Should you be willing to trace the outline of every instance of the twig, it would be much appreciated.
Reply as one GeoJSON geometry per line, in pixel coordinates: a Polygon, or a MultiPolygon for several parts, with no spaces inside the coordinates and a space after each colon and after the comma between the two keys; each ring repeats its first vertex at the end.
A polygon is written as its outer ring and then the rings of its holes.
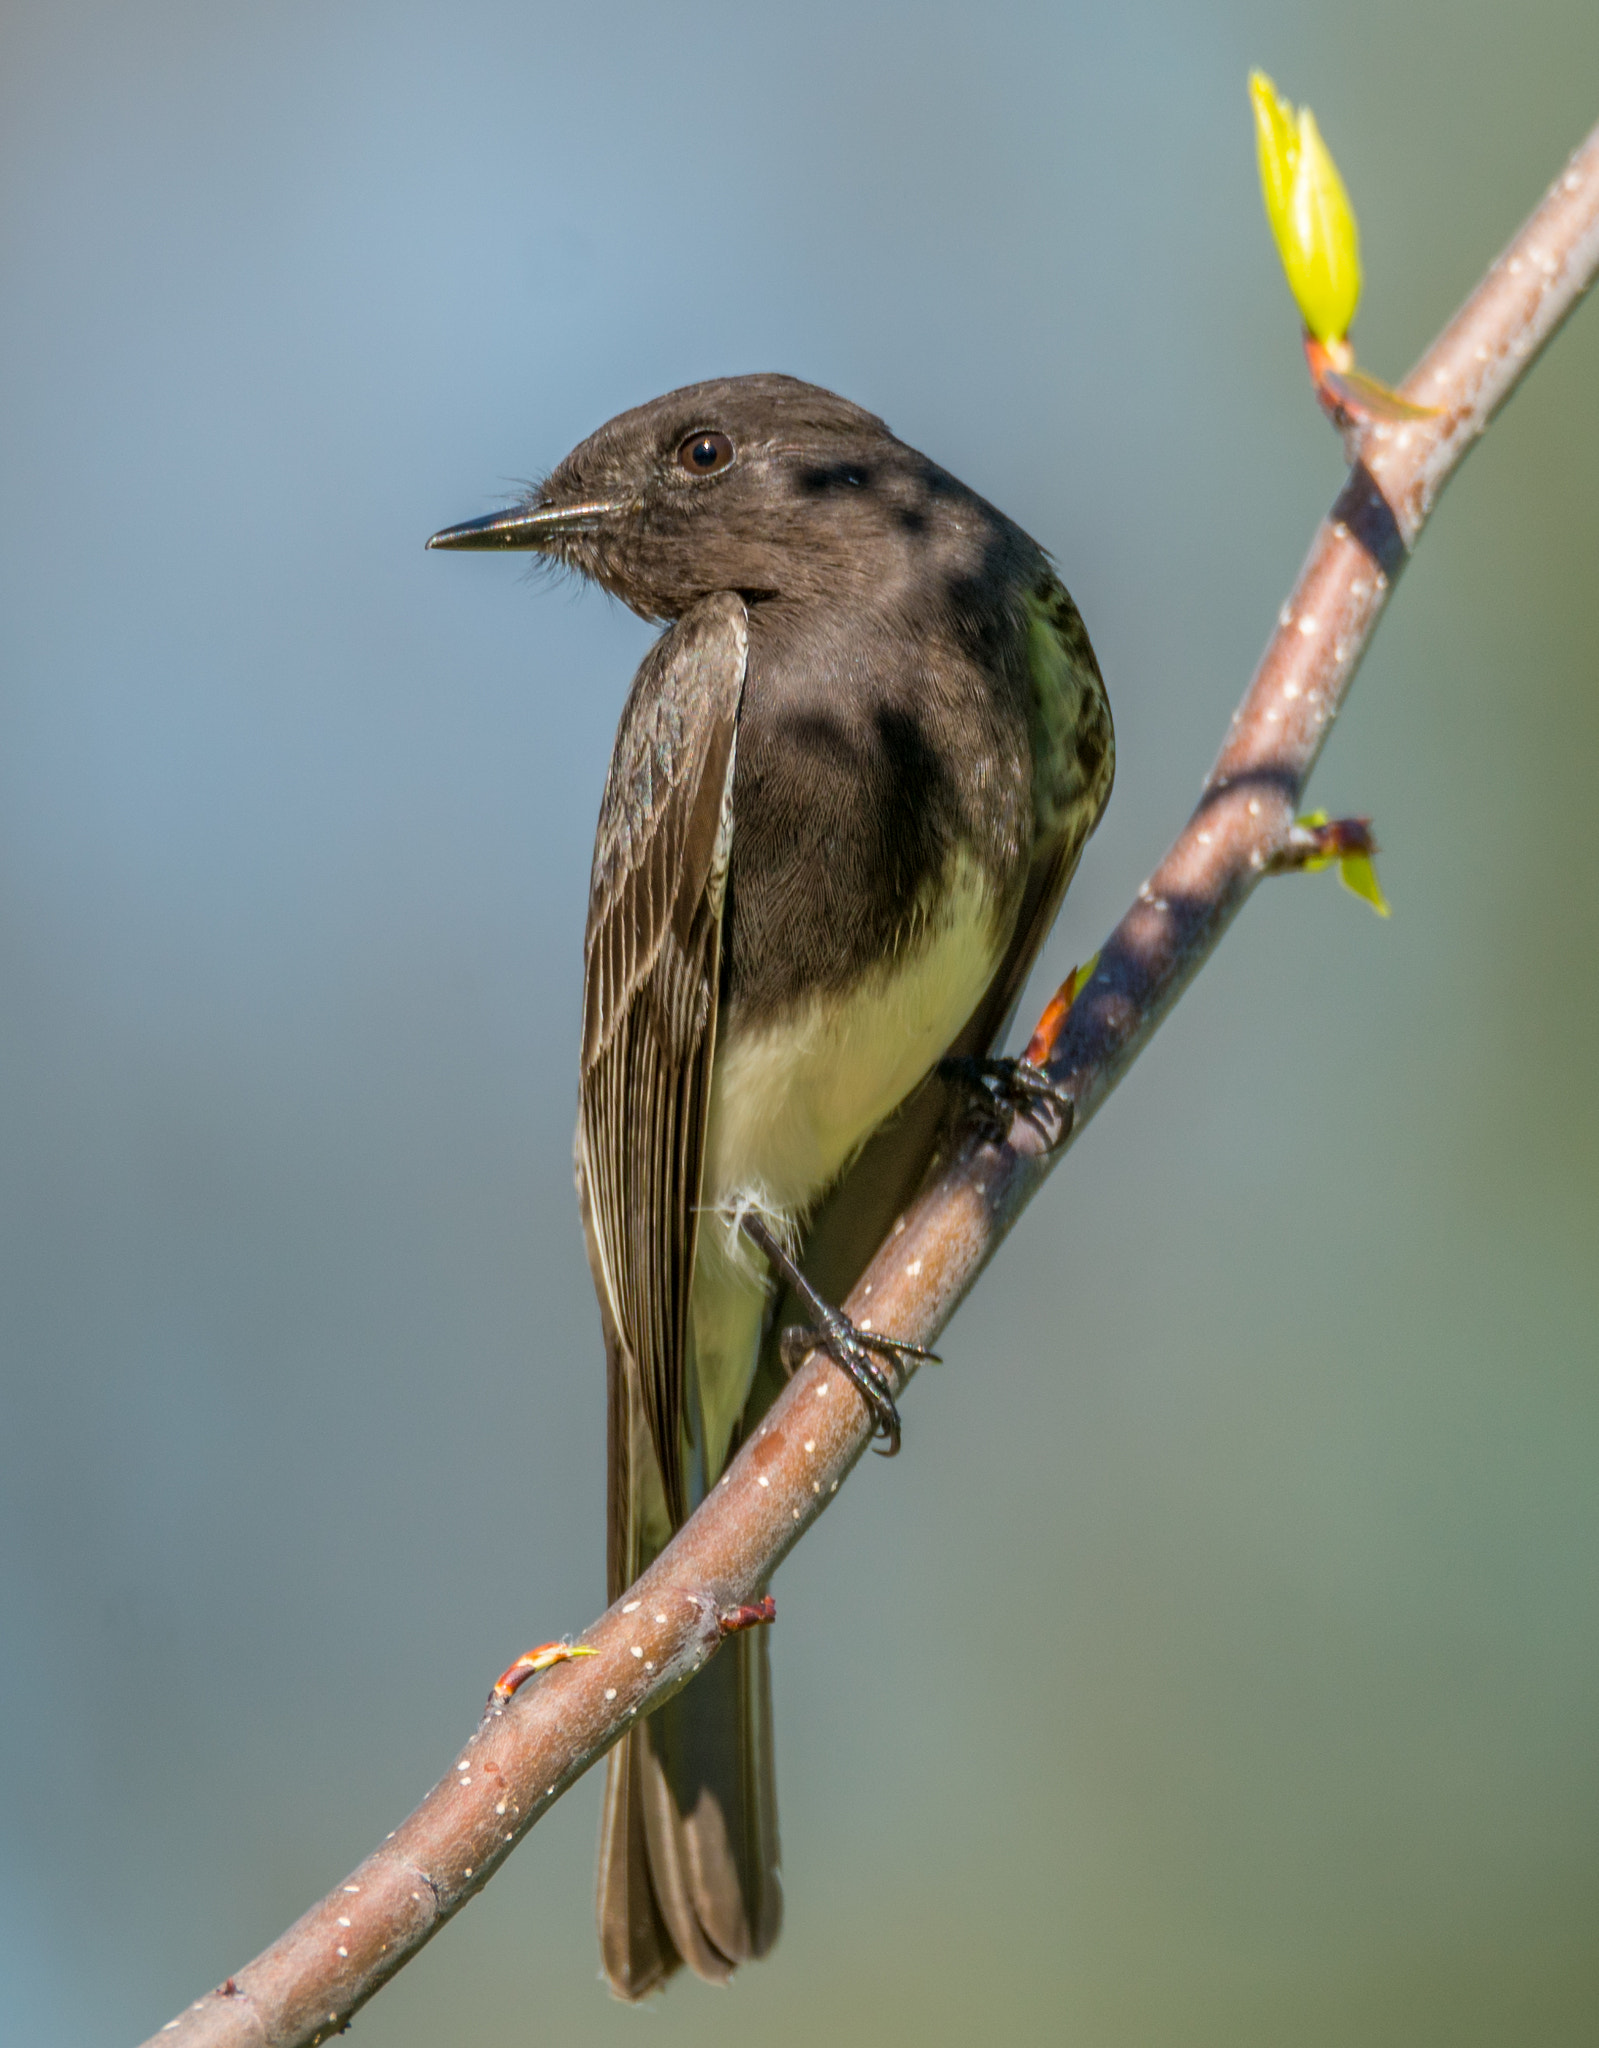
{"type": "MultiPolygon", "coordinates": [[[[1076,1105],[1071,1138],[1087,1125],[1262,878],[1287,851],[1301,793],[1387,600],[1441,488],[1599,270],[1599,128],[1403,387],[1408,397],[1443,409],[1436,420],[1369,426],[1351,448],[1352,472],[1313,545],[1191,820],[1108,941],[1076,1002],[1052,1005],[1043,1028],[1050,1075],[1076,1105]]],[[[812,1355],[711,1496],[636,1585],[580,1639],[593,1656],[556,1664],[507,1703],[494,1701],[448,1777],[354,1874],[260,1956],[154,2036],[161,2043],[307,2045],[333,2034],[480,1888],[538,1818],[631,1724],[691,1677],[717,1649],[727,1627],[746,1625],[775,1569],[833,1495],[868,1443],[870,1422],[847,1377],[823,1355],[812,1355]]],[[[931,1342],[1065,1147],[1023,1116],[1004,1145],[971,1136],[895,1228],[847,1305],[856,1322],[931,1342]]]]}

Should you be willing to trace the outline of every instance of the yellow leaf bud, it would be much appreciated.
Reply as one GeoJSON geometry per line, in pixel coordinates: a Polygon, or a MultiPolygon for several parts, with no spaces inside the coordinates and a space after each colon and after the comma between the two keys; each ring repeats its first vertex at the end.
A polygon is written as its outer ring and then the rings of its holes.
{"type": "Polygon", "coordinates": [[[1257,70],[1249,78],[1265,211],[1295,300],[1308,331],[1323,343],[1341,342],[1353,320],[1361,287],[1357,223],[1344,186],[1309,108],[1297,109],[1280,97],[1270,79],[1257,70]]]}

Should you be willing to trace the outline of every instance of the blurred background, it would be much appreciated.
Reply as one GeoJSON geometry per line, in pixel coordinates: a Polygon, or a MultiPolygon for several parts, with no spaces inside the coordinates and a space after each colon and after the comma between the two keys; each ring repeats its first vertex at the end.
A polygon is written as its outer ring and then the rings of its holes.
{"type": "MultiPolygon", "coordinates": [[[[1599,115],[1599,14],[1588,0],[1003,6],[207,4],[8,0],[0,52],[0,1972],[8,2030],[37,2046],[137,2039],[247,1958],[377,1841],[441,1772],[512,1653],[591,1619],[603,1602],[602,1356],[570,1185],[582,921],[594,819],[616,716],[650,630],[597,595],[529,580],[513,559],[425,556],[434,528],[488,510],[617,410],[704,375],[781,368],[848,393],[1008,511],[1053,550],[1096,638],[1120,729],[1119,784],[1028,1005],[1096,944],[1182,822],[1339,472],[1260,210],[1244,81],[1253,62],[1317,110],[1361,213],[1367,273],[1361,363],[1400,377],[1599,115]]],[[[1579,2043],[1599,2010],[1599,1148],[1594,781],[1599,765],[1599,307],[1579,314],[1446,498],[1325,755],[1313,800],[1376,816],[1391,924],[1320,877],[1268,886],[1007,1248],[907,1404],[907,1455],[862,1469],[780,1578],[775,1653],[788,1919],[777,1955],[723,1994],[683,1981],[643,2013],[607,2001],[590,1924],[598,1774],[554,1811],[485,1895],[358,2020],[366,2043],[1062,2040],[1098,2044],[1579,2043]]]]}

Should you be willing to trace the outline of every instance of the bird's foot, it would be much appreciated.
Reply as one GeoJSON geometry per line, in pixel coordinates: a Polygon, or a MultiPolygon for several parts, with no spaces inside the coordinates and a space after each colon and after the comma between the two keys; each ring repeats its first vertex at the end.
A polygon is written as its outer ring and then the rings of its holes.
{"type": "Polygon", "coordinates": [[[1025,1115],[1049,1137],[1052,1124],[1059,1127],[1051,1142],[1058,1146],[1071,1134],[1076,1107],[1070,1094],[1053,1084],[1042,1070],[1023,1058],[954,1056],[939,1062],[939,1076],[965,1094],[986,1133],[996,1144],[1007,1141],[1017,1115],[1025,1115]]]}
{"type": "Polygon", "coordinates": [[[904,1358],[939,1363],[936,1354],[919,1345],[859,1327],[815,1290],[764,1221],[751,1211],[741,1218],[741,1226],[778,1275],[794,1290],[814,1320],[811,1326],[785,1328],[779,1342],[779,1356],[790,1374],[810,1351],[824,1348],[852,1380],[863,1400],[874,1425],[874,1434],[883,1439],[879,1454],[893,1457],[900,1449],[902,1427],[896,1403],[898,1381],[890,1368],[876,1354],[889,1361],[904,1358]]]}
{"type": "Polygon", "coordinates": [[[791,1373],[812,1350],[824,1348],[854,1382],[873,1420],[875,1434],[884,1440],[879,1454],[893,1457],[900,1450],[902,1427],[896,1403],[898,1384],[894,1373],[873,1353],[881,1353],[889,1362],[905,1356],[923,1362],[940,1362],[936,1354],[916,1344],[861,1329],[831,1305],[819,1299],[809,1305],[818,1316],[818,1325],[789,1327],[782,1332],[779,1348],[784,1368],[791,1373]]]}

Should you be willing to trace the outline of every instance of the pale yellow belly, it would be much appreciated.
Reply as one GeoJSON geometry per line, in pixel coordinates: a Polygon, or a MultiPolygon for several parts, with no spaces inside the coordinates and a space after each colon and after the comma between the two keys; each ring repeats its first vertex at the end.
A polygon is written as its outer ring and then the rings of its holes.
{"type": "Polygon", "coordinates": [[[803,1218],[870,1136],[937,1062],[970,1016],[997,968],[1003,934],[996,930],[992,895],[976,867],[963,867],[943,896],[937,921],[881,970],[846,995],[817,996],[791,1016],[752,1030],[726,1029],[716,1051],[707,1132],[701,1227],[690,1310],[690,1361],[701,1411],[707,1483],[719,1473],[753,1373],[768,1290],[764,1266],[737,1232],[737,1214],[756,1208],[781,1231],[803,1218]]]}

